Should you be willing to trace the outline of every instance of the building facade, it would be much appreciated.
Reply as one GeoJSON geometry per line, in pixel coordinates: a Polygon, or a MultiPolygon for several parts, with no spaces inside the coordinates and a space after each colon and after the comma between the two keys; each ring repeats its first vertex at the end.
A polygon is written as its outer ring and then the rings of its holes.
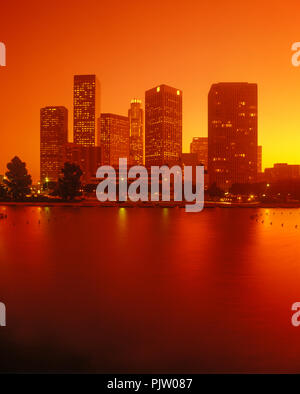
{"type": "Polygon", "coordinates": [[[103,150],[103,165],[111,165],[117,167],[119,163],[119,158],[125,158],[129,161],[129,121],[128,117],[109,113],[102,113],[100,119],[100,145],[103,150]]]}
{"type": "Polygon", "coordinates": [[[182,153],[181,158],[181,165],[184,166],[192,166],[194,167],[200,165],[202,164],[199,162],[197,153],[182,153]]]}
{"type": "Polygon", "coordinates": [[[262,146],[260,145],[258,146],[257,147],[257,170],[258,174],[262,173],[262,146]]]}
{"type": "Polygon", "coordinates": [[[130,130],[130,138],[129,157],[129,161],[130,165],[144,165],[144,117],[143,110],[141,107],[141,100],[133,99],[131,102],[131,106],[128,111],[128,115],[130,130]]]}
{"type": "Polygon", "coordinates": [[[64,163],[64,147],[67,142],[68,136],[68,112],[66,108],[62,106],[50,106],[41,109],[40,112],[40,179],[42,183],[55,182],[57,181],[64,163]]]}
{"type": "Polygon", "coordinates": [[[145,92],[145,163],[147,167],[154,165],[167,165],[171,166],[180,163],[182,148],[182,91],[178,89],[165,85],[161,85],[149,90],[145,92]]]}
{"type": "Polygon", "coordinates": [[[65,161],[78,165],[81,169],[83,174],[82,175],[81,180],[83,184],[87,184],[91,182],[96,176],[97,169],[102,165],[102,148],[98,146],[89,146],[87,147],[79,144],[71,143],[67,143],[65,146],[65,161]]]}
{"type": "Polygon", "coordinates": [[[206,137],[194,137],[191,143],[190,144],[190,153],[194,153],[197,154],[198,162],[205,166],[205,170],[207,170],[208,164],[208,138],[206,137]]]}
{"type": "Polygon", "coordinates": [[[100,115],[100,85],[95,75],[75,75],[74,78],[73,105],[73,132],[74,134],[73,139],[74,143],[86,146],[93,146],[98,145],[97,120],[100,115]]]}
{"type": "Polygon", "coordinates": [[[233,183],[251,183],[256,181],[257,175],[257,85],[248,83],[219,83],[212,85],[208,97],[208,171],[210,184],[215,183],[224,190],[228,190],[233,183]]]}

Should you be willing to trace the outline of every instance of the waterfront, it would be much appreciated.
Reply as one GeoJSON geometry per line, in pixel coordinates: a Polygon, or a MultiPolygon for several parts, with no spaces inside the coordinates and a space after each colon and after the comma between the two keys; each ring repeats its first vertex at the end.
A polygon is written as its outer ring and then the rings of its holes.
{"type": "Polygon", "coordinates": [[[300,299],[299,281],[300,275],[300,209],[233,208],[229,209],[214,208],[195,214],[176,208],[131,209],[127,208],[2,206],[0,212],[7,214],[7,219],[0,220],[0,301],[5,302],[7,309],[7,327],[0,329],[0,371],[42,371],[99,372],[300,372],[300,329],[291,325],[291,305],[300,299]]]}

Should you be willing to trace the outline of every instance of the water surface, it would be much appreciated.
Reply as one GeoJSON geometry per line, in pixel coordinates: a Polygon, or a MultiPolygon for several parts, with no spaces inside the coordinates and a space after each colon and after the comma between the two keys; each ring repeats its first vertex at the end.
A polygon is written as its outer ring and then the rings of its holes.
{"type": "Polygon", "coordinates": [[[40,207],[0,207],[9,217],[0,221],[0,300],[7,306],[7,328],[0,327],[0,371],[134,372],[195,372],[300,372],[300,329],[291,325],[291,305],[300,299],[300,209],[231,209],[211,208],[195,214],[176,208],[120,208],[40,207]]]}

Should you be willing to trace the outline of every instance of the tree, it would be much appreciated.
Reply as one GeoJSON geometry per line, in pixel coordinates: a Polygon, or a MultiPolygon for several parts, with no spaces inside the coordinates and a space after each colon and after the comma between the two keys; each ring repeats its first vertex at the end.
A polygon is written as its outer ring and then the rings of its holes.
{"type": "Polygon", "coordinates": [[[63,167],[62,172],[63,176],[59,178],[58,183],[58,194],[62,199],[67,200],[73,200],[76,196],[80,195],[81,183],[80,179],[83,173],[80,167],[74,163],[66,162],[63,167]]]}
{"type": "Polygon", "coordinates": [[[1,182],[0,187],[0,199],[2,200],[7,198],[8,197],[8,193],[6,188],[1,182]]]}
{"type": "Polygon", "coordinates": [[[30,187],[29,187],[32,183],[31,177],[28,173],[26,167],[26,163],[22,162],[16,155],[7,165],[8,170],[5,175],[6,177],[3,182],[6,186],[8,190],[8,194],[15,200],[21,200],[25,198],[25,196],[31,192],[30,187]]]}

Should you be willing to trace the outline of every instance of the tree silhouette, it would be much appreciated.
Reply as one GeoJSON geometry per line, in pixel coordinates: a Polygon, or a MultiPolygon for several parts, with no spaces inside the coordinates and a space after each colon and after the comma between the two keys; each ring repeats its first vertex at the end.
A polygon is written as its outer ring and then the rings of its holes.
{"type": "Polygon", "coordinates": [[[8,193],[6,188],[1,182],[0,187],[0,199],[2,200],[7,198],[8,197],[8,193]]]}
{"type": "Polygon", "coordinates": [[[29,187],[32,183],[31,177],[28,173],[26,167],[26,163],[22,162],[16,155],[7,165],[8,170],[5,175],[6,177],[3,182],[6,186],[8,190],[8,194],[15,200],[21,200],[25,198],[25,196],[31,192],[30,187],[29,187]]]}
{"type": "Polygon", "coordinates": [[[76,196],[80,195],[81,182],[80,179],[83,173],[80,167],[74,163],[66,162],[63,167],[62,172],[63,176],[59,178],[58,183],[58,194],[62,199],[67,200],[73,200],[76,196]]]}

